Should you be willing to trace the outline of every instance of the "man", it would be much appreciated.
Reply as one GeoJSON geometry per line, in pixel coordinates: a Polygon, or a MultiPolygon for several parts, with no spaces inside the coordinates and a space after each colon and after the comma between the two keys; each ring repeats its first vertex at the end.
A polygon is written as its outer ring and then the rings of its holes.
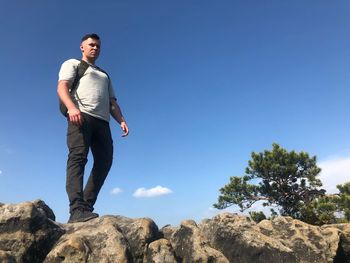
{"type": "Polygon", "coordinates": [[[70,204],[70,217],[67,223],[83,222],[99,216],[93,212],[95,203],[99,192],[106,178],[112,164],[113,152],[113,143],[109,126],[110,114],[119,123],[123,133],[123,137],[128,135],[129,130],[116,99],[110,78],[107,74],[95,65],[95,62],[99,56],[101,45],[100,37],[96,34],[88,34],[83,37],[81,43],[80,47],[82,54],[82,60],[88,63],[88,67],[84,74],[80,79],[74,91],[70,94],[69,90],[76,76],[78,66],[81,61],[74,59],[67,60],[63,63],[60,70],[57,93],[60,99],[68,109],[68,118],[67,144],[69,151],[67,167],[66,189],[70,204]],[[94,161],[93,168],[84,189],[83,182],[84,170],[87,160],[89,149],[91,149],[94,161]]]}

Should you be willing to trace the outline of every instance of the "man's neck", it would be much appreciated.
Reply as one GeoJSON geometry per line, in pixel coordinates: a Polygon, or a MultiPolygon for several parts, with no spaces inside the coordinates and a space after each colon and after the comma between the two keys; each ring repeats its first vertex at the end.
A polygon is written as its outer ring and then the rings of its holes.
{"type": "Polygon", "coordinates": [[[88,63],[92,65],[95,65],[95,60],[89,59],[85,57],[82,57],[82,61],[83,60],[88,63]]]}

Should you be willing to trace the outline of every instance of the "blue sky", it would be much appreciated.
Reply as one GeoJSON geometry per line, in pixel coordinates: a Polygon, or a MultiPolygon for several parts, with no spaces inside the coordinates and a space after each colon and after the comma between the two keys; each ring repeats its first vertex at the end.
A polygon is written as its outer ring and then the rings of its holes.
{"type": "MultiPolygon", "coordinates": [[[[328,190],[333,192],[335,184],[346,182],[350,173],[350,30],[350,3],[346,1],[243,1],[171,0],[127,1],[34,1],[2,0],[0,11],[0,27],[2,58],[0,65],[1,78],[0,129],[0,203],[15,203],[42,198],[54,211],[59,222],[68,220],[68,201],[65,190],[65,167],[67,151],[65,143],[66,123],[59,112],[56,92],[58,71],[62,62],[70,58],[80,58],[79,43],[81,36],[90,32],[97,32],[102,38],[102,52],[97,64],[109,72],[130,130],[130,135],[124,139],[116,122],[111,122],[115,146],[114,163],[96,205],[96,211],[102,215],[109,214],[131,217],[152,217],[160,227],[168,223],[176,225],[185,219],[200,220],[219,212],[211,208],[219,194],[218,189],[229,181],[229,177],[243,175],[252,151],[270,149],[273,141],[290,150],[305,151],[318,157],[319,165],[323,168],[322,177],[328,190]]],[[[227,211],[239,211],[235,207],[227,211]]],[[[92,163],[86,169],[88,173],[92,163]]]]}

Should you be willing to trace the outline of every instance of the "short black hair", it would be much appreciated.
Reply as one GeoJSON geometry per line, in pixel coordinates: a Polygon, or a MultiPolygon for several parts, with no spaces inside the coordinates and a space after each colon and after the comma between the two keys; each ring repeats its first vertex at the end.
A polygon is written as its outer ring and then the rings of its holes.
{"type": "Polygon", "coordinates": [[[84,35],[81,40],[81,42],[82,42],[88,39],[89,38],[91,38],[96,40],[100,40],[100,37],[95,33],[91,33],[84,35]]]}

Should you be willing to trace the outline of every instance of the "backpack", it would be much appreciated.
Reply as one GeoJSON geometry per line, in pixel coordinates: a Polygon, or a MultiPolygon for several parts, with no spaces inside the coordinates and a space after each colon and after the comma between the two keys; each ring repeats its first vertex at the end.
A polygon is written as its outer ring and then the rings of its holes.
{"type": "MultiPolygon", "coordinates": [[[[78,66],[76,71],[76,75],[74,80],[69,90],[69,93],[72,94],[75,90],[80,79],[84,74],[88,68],[89,66],[89,64],[83,60],[80,60],[80,62],[78,66]]],[[[59,101],[59,109],[63,116],[67,117],[68,115],[68,110],[64,104],[60,99],[59,101]]]]}

